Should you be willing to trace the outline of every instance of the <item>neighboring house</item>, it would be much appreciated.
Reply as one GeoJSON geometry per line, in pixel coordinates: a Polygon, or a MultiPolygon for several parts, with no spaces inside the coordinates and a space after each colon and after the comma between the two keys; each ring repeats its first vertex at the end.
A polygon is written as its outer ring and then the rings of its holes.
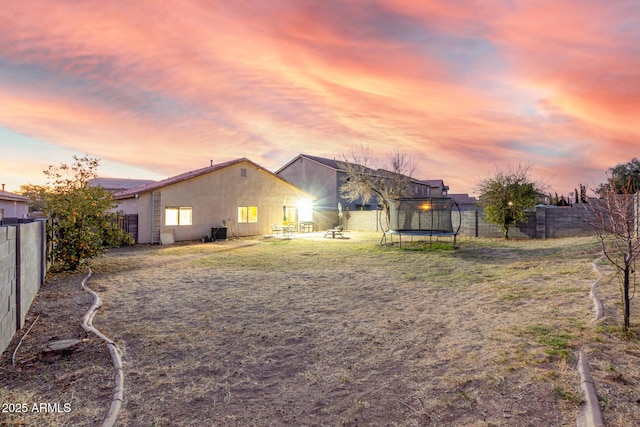
{"type": "Polygon", "coordinates": [[[148,184],[156,182],[152,180],[136,179],[108,178],[99,177],[90,180],[89,185],[96,187],[101,187],[105,190],[114,193],[124,191],[136,187],[143,185],[148,184]]]}
{"type": "Polygon", "coordinates": [[[30,199],[27,197],[2,190],[0,192],[0,225],[4,219],[26,218],[28,215],[28,207],[30,199]]]}
{"type": "MultiPolygon", "coordinates": [[[[349,210],[368,210],[377,209],[379,203],[374,200],[363,206],[361,201],[348,202],[340,196],[340,188],[343,184],[346,175],[341,165],[344,161],[300,154],[277,171],[276,174],[296,186],[306,191],[316,197],[315,208],[319,210],[336,211],[339,202],[345,210],[348,206],[349,210]]],[[[414,197],[437,197],[446,196],[448,189],[441,180],[420,180],[411,178],[409,181],[414,197]]],[[[370,169],[371,173],[383,176],[389,175],[391,173],[382,169],[376,170],[370,169]]]]}
{"type": "Polygon", "coordinates": [[[138,243],[160,243],[161,235],[171,234],[175,241],[194,240],[207,236],[211,237],[212,227],[227,227],[227,235],[248,236],[272,233],[272,225],[293,222],[314,220],[310,200],[312,196],[246,158],[242,158],[192,171],[163,180],[143,185],[113,194],[118,206],[115,210],[122,210],[127,214],[138,215],[138,243]]]}
{"type": "Polygon", "coordinates": [[[434,180],[412,180],[412,184],[414,189],[414,197],[447,197],[448,193],[449,187],[445,185],[443,180],[439,179],[434,180]]]}
{"type": "Polygon", "coordinates": [[[476,197],[470,196],[466,193],[463,194],[448,194],[456,203],[461,211],[473,209],[477,209],[477,201],[476,197]]]}

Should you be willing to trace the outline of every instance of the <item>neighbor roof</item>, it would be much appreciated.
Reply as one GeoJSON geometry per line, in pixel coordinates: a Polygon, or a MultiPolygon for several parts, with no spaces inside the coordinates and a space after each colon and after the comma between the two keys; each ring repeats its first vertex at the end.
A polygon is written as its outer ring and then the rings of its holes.
{"type": "Polygon", "coordinates": [[[461,193],[459,194],[449,194],[449,197],[453,199],[459,204],[471,205],[475,205],[477,203],[477,199],[475,197],[471,196],[470,196],[466,193],[461,193]]]}
{"type": "MultiPolygon", "coordinates": [[[[300,158],[305,158],[328,167],[337,171],[343,171],[341,164],[347,163],[366,168],[368,170],[373,174],[382,176],[394,174],[393,172],[382,169],[375,170],[371,168],[342,160],[331,159],[315,156],[304,154],[300,154],[276,171],[276,175],[300,158]]],[[[442,179],[430,180],[421,180],[408,176],[406,177],[413,181],[413,182],[438,188],[442,186],[444,189],[448,190],[448,186],[445,186],[442,179]]]]}
{"type": "Polygon", "coordinates": [[[89,181],[89,185],[96,187],[101,187],[106,190],[121,191],[136,187],[143,185],[148,184],[155,182],[154,180],[135,179],[113,178],[102,177],[98,177],[89,181]]]}
{"type": "Polygon", "coordinates": [[[246,162],[263,171],[286,184],[300,190],[287,181],[254,162],[246,158],[241,158],[229,161],[194,170],[158,181],[153,182],[119,192],[115,193],[113,196],[114,199],[124,199],[133,197],[137,194],[148,192],[197,177],[206,174],[232,166],[241,163],[246,162]]]}
{"type": "Polygon", "coordinates": [[[31,200],[28,197],[20,195],[5,191],[0,191],[0,200],[23,202],[27,203],[31,200]]]}
{"type": "Polygon", "coordinates": [[[276,171],[276,174],[280,173],[283,170],[300,158],[305,158],[328,167],[337,171],[343,171],[344,169],[341,164],[345,164],[345,163],[360,167],[363,167],[372,172],[373,173],[377,172],[374,169],[343,160],[330,159],[321,157],[304,154],[300,154],[276,171]]]}
{"type": "Polygon", "coordinates": [[[433,180],[420,180],[419,182],[423,183],[432,187],[438,188],[441,187],[446,190],[450,189],[449,188],[449,187],[445,185],[443,180],[441,179],[437,179],[433,180]]]}

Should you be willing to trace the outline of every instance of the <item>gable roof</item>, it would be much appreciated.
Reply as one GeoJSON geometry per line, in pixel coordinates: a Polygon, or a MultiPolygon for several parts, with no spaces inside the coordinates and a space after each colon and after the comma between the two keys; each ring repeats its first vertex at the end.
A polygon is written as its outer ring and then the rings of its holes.
{"type": "Polygon", "coordinates": [[[5,191],[0,191],[0,200],[19,202],[27,203],[31,200],[28,197],[20,195],[5,191]]]}
{"type": "Polygon", "coordinates": [[[339,172],[344,170],[341,164],[348,164],[365,169],[374,175],[377,171],[371,168],[354,163],[343,160],[330,159],[321,157],[304,154],[300,154],[276,171],[276,174],[280,173],[283,170],[296,161],[301,158],[307,159],[322,165],[339,172]]]}
{"type": "Polygon", "coordinates": [[[294,158],[279,169],[275,173],[277,174],[299,159],[301,158],[305,158],[328,167],[337,171],[341,169],[338,164],[338,161],[320,157],[303,154],[300,154],[294,158]]]}
{"type": "Polygon", "coordinates": [[[130,198],[138,194],[152,191],[187,180],[232,166],[241,163],[247,163],[266,173],[285,184],[298,190],[303,191],[280,177],[254,162],[246,158],[237,159],[186,172],[166,179],[145,184],[115,193],[112,198],[116,200],[130,198]]]}
{"type": "Polygon", "coordinates": [[[100,177],[89,180],[89,184],[94,187],[101,187],[106,190],[121,191],[140,186],[140,185],[149,184],[155,182],[154,180],[136,179],[112,178],[103,177],[100,177]]]}
{"type": "MultiPolygon", "coordinates": [[[[378,176],[389,176],[395,173],[382,169],[375,170],[371,168],[342,160],[331,159],[304,154],[300,154],[276,171],[276,174],[278,174],[300,158],[304,158],[325,166],[338,172],[345,170],[341,165],[341,163],[351,164],[360,168],[364,168],[370,174],[378,176]]],[[[402,175],[404,177],[414,184],[425,185],[434,188],[441,188],[446,191],[450,188],[445,185],[443,179],[425,180],[421,180],[410,176],[402,175]]]]}
{"type": "Polygon", "coordinates": [[[443,180],[441,179],[435,179],[433,180],[422,180],[418,181],[420,182],[434,188],[443,188],[443,189],[448,191],[449,187],[445,185],[443,180]]]}

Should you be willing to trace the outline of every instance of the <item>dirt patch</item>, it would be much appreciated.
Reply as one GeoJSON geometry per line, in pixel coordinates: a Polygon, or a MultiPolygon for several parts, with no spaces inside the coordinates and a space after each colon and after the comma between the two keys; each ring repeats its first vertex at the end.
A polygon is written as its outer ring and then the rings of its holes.
{"type": "MultiPolygon", "coordinates": [[[[221,243],[117,250],[93,263],[94,274],[88,285],[101,293],[104,303],[93,324],[118,343],[124,352],[125,394],[119,426],[269,426],[273,425],[518,426],[574,426],[581,399],[578,376],[572,366],[579,346],[616,337],[595,329],[587,290],[595,277],[590,265],[598,248],[586,238],[539,242],[463,241],[457,251],[408,245],[405,249],[378,247],[379,235],[348,233],[349,239],[238,240],[221,243]]],[[[1,374],[4,385],[3,401],[40,399],[72,403],[72,412],[55,414],[14,414],[3,419],[4,425],[95,425],[106,413],[114,381],[106,346],[87,336],[78,324],[91,301],[81,293],[79,276],[64,276],[45,285],[28,317],[51,316],[28,335],[20,350],[18,368],[11,366],[10,356],[15,343],[3,354],[1,374]],[[89,339],[72,353],[47,363],[38,358],[24,362],[52,337],[89,339]]],[[[608,426],[624,426],[640,415],[638,408],[616,399],[633,399],[638,377],[627,365],[634,343],[616,343],[619,353],[609,352],[615,371],[596,358],[595,378],[601,371],[610,393],[608,426]],[[624,415],[626,424],[614,421],[624,415]]]]}
{"type": "Polygon", "coordinates": [[[82,290],[80,284],[83,277],[79,274],[53,275],[46,285],[42,286],[28,314],[26,325],[14,338],[8,349],[3,353],[0,368],[0,402],[4,405],[0,414],[0,426],[23,426],[100,425],[108,409],[107,402],[113,391],[113,371],[109,354],[106,345],[92,336],[86,334],[81,325],[83,315],[92,303],[91,297],[82,290]],[[81,339],[82,343],[68,351],[43,353],[49,343],[67,339],[81,339]],[[35,324],[15,354],[15,365],[13,365],[13,355],[20,339],[35,320],[35,324]]]}

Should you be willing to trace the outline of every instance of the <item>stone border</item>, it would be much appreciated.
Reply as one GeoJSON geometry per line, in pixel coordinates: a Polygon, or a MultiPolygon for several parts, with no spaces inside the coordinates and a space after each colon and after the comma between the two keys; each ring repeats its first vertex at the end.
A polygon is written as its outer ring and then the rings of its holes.
{"type": "MultiPolygon", "coordinates": [[[[590,374],[590,366],[584,349],[580,350],[577,365],[577,370],[580,376],[581,386],[585,396],[585,401],[577,420],[577,427],[605,427],[594,382],[590,374]]],[[[601,258],[601,256],[592,262],[592,266],[598,275],[598,279],[591,285],[590,296],[593,300],[595,316],[595,321],[600,320],[604,315],[603,305],[597,295],[596,288],[604,277],[596,264],[601,258]]]]}
{"type": "Polygon", "coordinates": [[[577,369],[581,379],[581,388],[583,389],[585,396],[585,402],[577,421],[577,427],[605,427],[599,403],[598,397],[595,390],[595,386],[592,378],[590,374],[590,369],[587,357],[582,349],[578,357],[577,369]]]}
{"type": "Polygon", "coordinates": [[[102,424],[102,427],[110,427],[114,425],[120,410],[123,398],[124,382],[124,376],[121,357],[122,352],[118,346],[114,341],[107,337],[94,327],[93,328],[92,322],[98,309],[103,304],[97,293],[93,291],[86,286],[86,282],[90,277],[92,273],[90,267],[87,276],[82,280],[81,284],[82,288],[92,296],[94,301],[92,305],[83,318],[82,326],[85,331],[90,332],[94,334],[106,342],[110,353],[115,371],[115,385],[112,399],[109,410],[102,424]]]}

